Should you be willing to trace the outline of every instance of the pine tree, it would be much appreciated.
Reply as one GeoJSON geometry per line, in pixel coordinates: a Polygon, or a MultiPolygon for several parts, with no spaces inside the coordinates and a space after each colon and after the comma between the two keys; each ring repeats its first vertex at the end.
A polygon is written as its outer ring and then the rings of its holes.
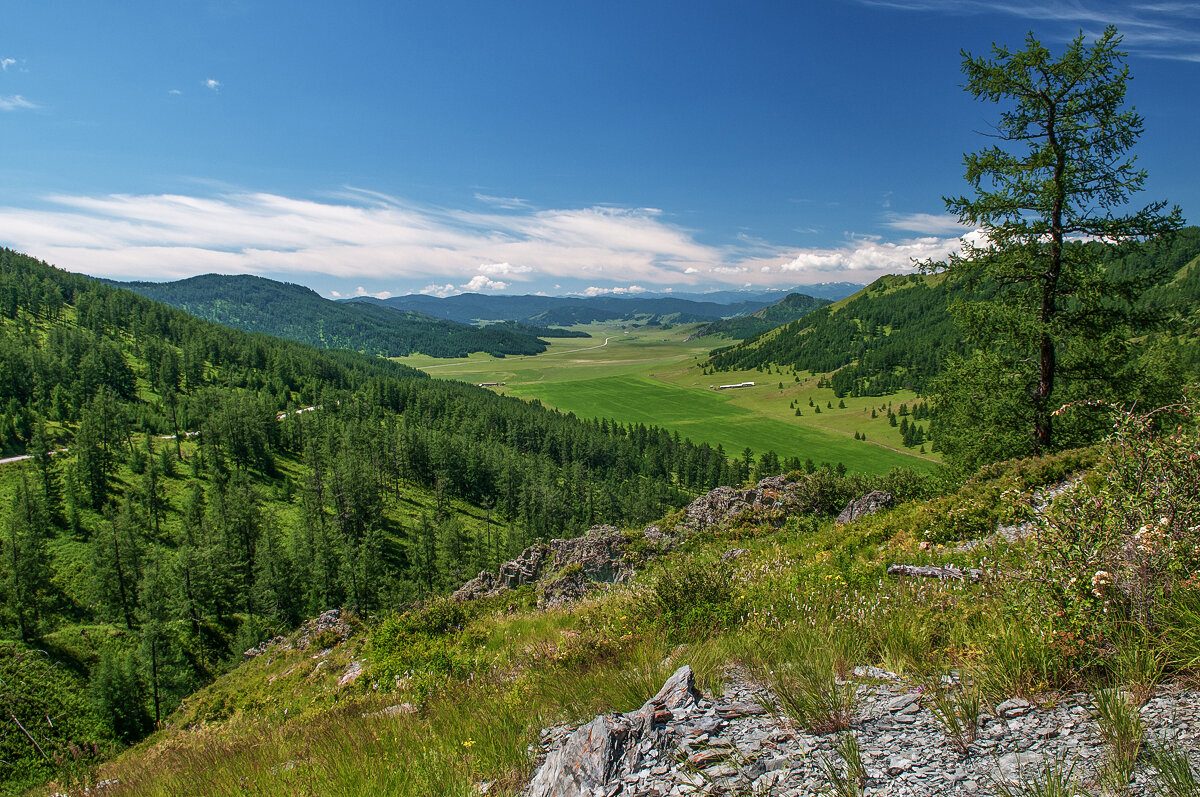
{"type": "Polygon", "coordinates": [[[965,157],[966,177],[975,195],[946,198],[946,207],[967,227],[981,229],[985,238],[943,264],[926,264],[929,268],[987,280],[998,287],[990,301],[960,306],[960,318],[977,350],[973,356],[952,361],[933,388],[943,450],[950,462],[964,466],[1019,453],[1042,453],[1056,447],[1052,413],[1069,393],[1060,389],[1067,370],[1081,374],[1089,356],[1104,360],[1093,372],[1098,380],[1114,372],[1112,359],[1128,345],[1123,323],[1132,316],[1137,287],[1147,274],[1119,275],[1105,271],[1101,249],[1087,240],[1118,244],[1172,232],[1183,224],[1178,207],[1165,214],[1166,202],[1154,202],[1134,212],[1124,212],[1132,195],[1141,189],[1147,176],[1129,152],[1143,130],[1143,119],[1124,103],[1129,75],[1117,30],[1110,26],[1090,46],[1081,32],[1058,59],[1030,33],[1021,51],[993,45],[991,59],[962,54],[967,90],[973,97],[1003,105],[993,138],[1000,143],[965,157]],[[996,434],[979,436],[979,427],[996,428],[996,434]]]}
{"type": "Polygon", "coordinates": [[[5,522],[5,530],[0,541],[0,620],[15,627],[18,635],[22,640],[33,641],[43,632],[44,612],[49,606],[51,578],[46,546],[49,531],[49,518],[39,497],[22,479],[9,507],[5,522]]]}

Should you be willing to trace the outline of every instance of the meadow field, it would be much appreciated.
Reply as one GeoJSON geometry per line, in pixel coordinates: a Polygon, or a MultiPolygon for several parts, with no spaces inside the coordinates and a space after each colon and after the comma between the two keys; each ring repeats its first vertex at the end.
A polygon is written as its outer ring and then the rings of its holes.
{"type": "Polygon", "coordinates": [[[903,447],[899,430],[889,425],[886,409],[915,401],[914,393],[901,393],[882,398],[845,398],[843,409],[830,388],[817,388],[818,376],[786,370],[704,373],[701,364],[710,350],[727,342],[717,338],[685,341],[698,325],[665,328],[627,324],[581,325],[591,337],[553,340],[549,349],[540,355],[498,358],[481,354],[451,361],[418,355],[398,359],[435,377],[479,383],[501,383],[489,389],[543,403],[581,417],[606,417],[623,422],[662,426],[698,442],[720,445],[733,456],[748,448],[757,455],[772,449],[780,456],[843,464],[853,472],[882,473],[899,466],[927,470],[938,462],[937,456],[903,447]],[[717,385],[753,381],[756,386],[718,391],[717,385]]]}

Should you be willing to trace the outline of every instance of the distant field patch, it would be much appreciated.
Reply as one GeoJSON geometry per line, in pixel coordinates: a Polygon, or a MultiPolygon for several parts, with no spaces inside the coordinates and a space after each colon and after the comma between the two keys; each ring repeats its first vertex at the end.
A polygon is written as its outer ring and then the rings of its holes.
{"type": "Polygon", "coordinates": [[[757,452],[774,451],[781,457],[796,456],[802,460],[810,458],[817,462],[841,462],[852,471],[878,473],[897,467],[927,467],[926,463],[910,455],[856,440],[844,434],[765,416],[731,402],[733,391],[720,392],[704,388],[686,388],[640,376],[614,376],[571,381],[561,381],[513,386],[511,394],[526,397],[535,397],[556,408],[589,418],[615,418],[627,423],[641,423],[666,427],[695,442],[722,446],[729,456],[738,456],[746,446],[757,452]]]}

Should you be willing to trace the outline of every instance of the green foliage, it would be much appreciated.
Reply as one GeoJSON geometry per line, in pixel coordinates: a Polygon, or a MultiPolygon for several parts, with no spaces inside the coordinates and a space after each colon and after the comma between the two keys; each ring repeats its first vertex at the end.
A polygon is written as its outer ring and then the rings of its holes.
{"type": "Polygon", "coordinates": [[[1018,771],[1016,782],[1007,782],[994,777],[993,785],[999,797],[1081,797],[1084,793],[1074,777],[1075,762],[1068,764],[1063,753],[1046,759],[1037,771],[1018,771]]]}
{"type": "Polygon", "coordinates": [[[1162,744],[1152,746],[1150,754],[1151,763],[1156,772],[1157,778],[1164,797],[1200,797],[1200,778],[1190,763],[1187,753],[1175,743],[1166,742],[1162,744]]]}
{"type": "Polygon", "coordinates": [[[435,630],[423,620],[408,617],[388,618],[372,632],[369,651],[374,677],[385,682],[392,681],[397,685],[404,684],[423,699],[441,687],[447,679],[464,677],[470,670],[474,660],[471,650],[460,645],[457,635],[445,629],[435,630]]]}
{"type": "Polygon", "coordinates": [[[823,756],[818,760],[819,767],[828,783],[827,793],[833,797],[860,797],[864,792],[868,779],[867,769],[855,736],[850,732],[845,732],[834,747],[834,752],[842,761],[841,767],[831,757],[823,756]]]}
{"type": "MultiPolygon", "coordinates": [[[[1060,498],[1038,535],[1036,591],[1070,628],[1111,637],[1125,620],[1151,633],[1160,632],[1174,606],[1187,605],[1187,596],[1198,591],[1195,574],[1200,567],[1200,533],[1194,521],[1200,511],[1200,463],[1195,458],[1196,432],[1190,423],[1158,432],[1157,423],[1172,418],[1162,410],[1147,414],[1117,413],[1115,428],[1096,473],[1060,498]]],[[[1191,414],[1190,407],[1174,408],[1191,414]]]]}
{"type": "Polygon", "coordinates": [[[1127,244],[1174,231],[1183,224],[1179,208],[1163,216],[1164,201],[1125,215],[1116,214],[1147,179],[1129,152],[1142,131],[1142,118],[1124,106],[1129,70],[1122,62],[1121,38],[1111,26],[1089,46],[1082,32],[1057,59],[1030,33],[1021,51],[994,45],[991,60],[964,54],[965,89],[976,98],[1003,105],[993,147],[964,156],[965,176],[975,195],[946,198],[947,209],[968,227],[983,229],[982,242],[967,242],[963,255],[952,255],[945,267],[954,275],[976,283],[988,295],[957,309],[972,350],[938,384],[938,409],[952,412],[935,436],[952,461],[967,468],[991,457],[1052,450],[1060,441],[1052,422],[1055,408],[1075,398],[1106,398],[1128,390],[1131,330],[1140,323],[1136,297],[1156,276],[1107,267],[1104,247],[1081,239],[1127,244]],[[981,405],[985,413],[972,427],[961,414],[981,405]],[[985,438],[994,426],[1004,431],[992,440],[975,441],[982,420],[985,438]]]}
{"type": "Polygon", "coordinates": [[[1093,693],[1097,721],[1101,737],[1108,746],[1108,765],[1111,778],[1118,783],[1126,784],[1132,774],[1145,740],[1145,730],[1137,707],[1124,693],[1116,689],[1100,689],[1093,693]]]}
{"type": "Polygon", "coordinates": [[[730,566],[726,563],[709,561],[696,557],[688,557],[662,569],[654,581],[653,595],[667,628],[675,632],[694,632],[701,628],[714,629],[729,625],[734,615],[733,592],[730,566]]]}
{"type": "Polygon", "coordinates": [[[927,701],[928,708],[946,733],[956,751],[963,757],[970,755],[970,745],[978,738],[979,722],[981,707],[979,694],[972,686],[961,684],[946,684],[940,679],[927,685],[925,692],[928,696],[927,701]]]}
{"type": "Polygon", "coordinates": [[[824,638],[817,632],[805,630],[767,645],[762,639],[763,648],[750,662],[755,672],[772,686],[785,711],[798,723],[814,734],[842,733],[850,728],[857,705],[856,688],[854,682],[838,680],[847,663],[838,653],[835,637],[824,638]]]}
{"type": "Polygon", "coordinates": [[[71,785],[87,783],[104,755],[110,752],[111,739],[102,716],[93,710],[84,683],[66,668],[51,662],[45,653],[3,643],[0,647],[0,702],[7,716],[0,726],[0,794],[19,794],[53,777],[71,785]]]}
{"type": "Polygon", "coordinates": [[[701,327],[692,337],[700,337],[712,335],[723,335],[730,338],[743,339],[759,335],[769,330],[799,319],[817,309],[829,304],[829,300],[793,293],[786,296],[778,302],[768,307],[749,314],[709,323],[701,327]]]}
{"type": "Polygon", "coordinates": [[[950,287],[944,280],[884,276],[849,300],[813,312],[778,329],[748,339],[737,346],[712,352],[709,363],[718,370],[744,370],[772,363],[815,373],[833,373],[829,383],[837,397],[886,395],[902,388],[920,389],[929,377],[938,372],[939,352],[956,349],[958,334],[946,310],[950,287]]]}
{"type": "Polygon", "coordinates": [[[137,742],[153,728],[153,721],[148,711],[144,685],[140,676],[138,664],[132,653],[111,646],[105,648],[97,665],[92,672],[90,684],[91,698],[97,713],[107,719],[113,737],[126,743],[137,742]]]}

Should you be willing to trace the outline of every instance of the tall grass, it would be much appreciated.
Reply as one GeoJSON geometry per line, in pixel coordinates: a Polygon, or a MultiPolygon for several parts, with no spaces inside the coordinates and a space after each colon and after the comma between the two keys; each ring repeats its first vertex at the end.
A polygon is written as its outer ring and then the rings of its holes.
{"type": "Polygon", "coordinates": [[[814,734],[840,733],[849,729],[858,701],[855,683],[838,678],[839,661],[835,642],[827,635],[807,629],[799,629],[783,637],[766,641],[749,652],[748,662],[757,676],[772,687],[784,710],[798,723],[814,734]]]}

